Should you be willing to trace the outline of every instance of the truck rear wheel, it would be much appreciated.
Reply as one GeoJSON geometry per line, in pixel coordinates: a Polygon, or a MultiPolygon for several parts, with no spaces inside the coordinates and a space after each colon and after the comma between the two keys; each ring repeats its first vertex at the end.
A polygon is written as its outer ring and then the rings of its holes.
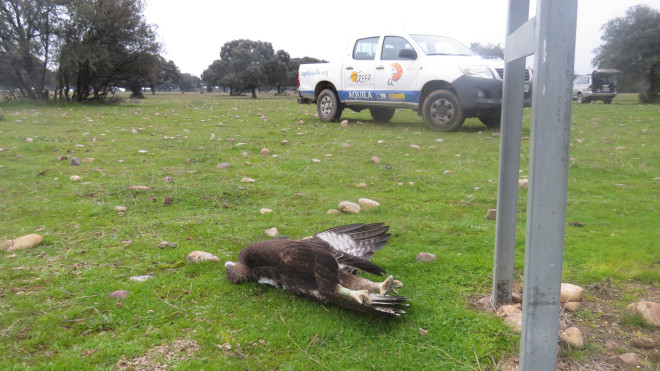
{"type": "Polygon", "coordinates": [[[370,112],[373,119],[377,122],[389,122],[393,116],[395,112],[395,108],[383,107],[373,107],[375,108],[370,108],[370,112]]]}
{"type": "Polygon", "coordinates": [[[435,131],[449,132],[457,130],[463,123],[465,119],[457,97],[455,94],[447,90],[436,90],[428,95],[424,101],[422,111],[425,123],[431,129],[435,131]]]}
{"type": "Polygon", "coordinates": [[[317,110],[319,118],[323,121],[329,122],[334,121],[338,121],[341,116],[343,109],[340,104],[338,98],[336,94],[333,90],[329,89],[324,89],[319,95],[317,99],[317,110]]]}
{"type": "Polygon", "coordinates": [[[486,116],[479,116],[479,120],[486,126],[491,129],[499,129],[501,125],[501,116],[499,115],[488,115],[486,116]]]}

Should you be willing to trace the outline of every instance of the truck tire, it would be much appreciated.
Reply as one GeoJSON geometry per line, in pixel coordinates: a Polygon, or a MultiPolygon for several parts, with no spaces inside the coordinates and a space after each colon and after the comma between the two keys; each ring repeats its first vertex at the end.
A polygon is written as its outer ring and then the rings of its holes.
{"type": "Polygon", "coordinates": [[[333,90],[329,89],[324,89],[319,95],[317,99],[317,112],[320,119],[327,122],[338,121],[341,116],[343,109],[340,104],[338,98],[336,94],[333,90]]]}
{"type": "Polygon", "coordinates": [[[373,107],[375,108],[370,108],[370,112],[372,117],[376,122],[380,122],[385,123],[390,121],[393,116],[395,112],[395,108],[383,107],[373,107]]]}
{"type": "Polygon", "coordinates": [[[465,119],[457,97],[455,94],[447,90],[436,90],[428,95],[424,101],[422,111],[425,123],[431,129],[435,131],[448,132],[457,130],[463,123],[465,119]]]}
{"type": "Polygon", "coordinates": [[[582,93],[578,93],[577,96],[577,103],[581,104],[585,104],[590,102],[584,98],[582,93]]]}
{"type": "Polygon", "coordinates": [[[491,129],[499,129],[501,125],[501,116],[499,115],[489,115],[487,116],[480,116],[479,119],[484,125],[491,129]]]}

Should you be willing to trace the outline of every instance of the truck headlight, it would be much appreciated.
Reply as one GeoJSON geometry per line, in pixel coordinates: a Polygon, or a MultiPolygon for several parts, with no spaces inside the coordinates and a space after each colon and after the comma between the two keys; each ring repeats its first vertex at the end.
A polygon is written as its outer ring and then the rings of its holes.
{"type": "Polygon", "coordinates": [[[484,78],[494,78],[490,68],[487,66],[459,66],[460,70],[466,75],[471,77],[484,78]]]}

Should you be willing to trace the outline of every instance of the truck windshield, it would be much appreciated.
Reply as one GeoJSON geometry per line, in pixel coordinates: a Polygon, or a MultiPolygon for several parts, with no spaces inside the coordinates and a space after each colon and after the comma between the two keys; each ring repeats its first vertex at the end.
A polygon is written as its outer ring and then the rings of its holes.
{"type": "Polygon", "coordinates": [[[456,55],[471,56],[475,54],[468,48],[454,39],[439,36],[418,34],[410,35],[414,40],[427,55],[456,55]]]}

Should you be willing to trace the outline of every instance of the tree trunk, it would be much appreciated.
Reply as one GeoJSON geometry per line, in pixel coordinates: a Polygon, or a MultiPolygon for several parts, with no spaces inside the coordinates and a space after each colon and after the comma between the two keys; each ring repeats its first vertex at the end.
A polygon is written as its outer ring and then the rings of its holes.
{"type": "Polygon", "coordinates": [[[659,95],[659,90],[660,86],[658,86],[658,81],[657,83],[658,77],[656,72],[656,68],[660,66],[660,64],[655,63],[657,64],[653,64],[650,68],[649,79],[648,98],[652,100],[658,100],[660,93],[659,95]]]}
{"type": "Polygon", "coordinates": [[[253,88],[250,88],[252,94],[252,98],[255,99],[257,98],[256,92],[256,88],[255,87],[251,87],[253,88]]]}

